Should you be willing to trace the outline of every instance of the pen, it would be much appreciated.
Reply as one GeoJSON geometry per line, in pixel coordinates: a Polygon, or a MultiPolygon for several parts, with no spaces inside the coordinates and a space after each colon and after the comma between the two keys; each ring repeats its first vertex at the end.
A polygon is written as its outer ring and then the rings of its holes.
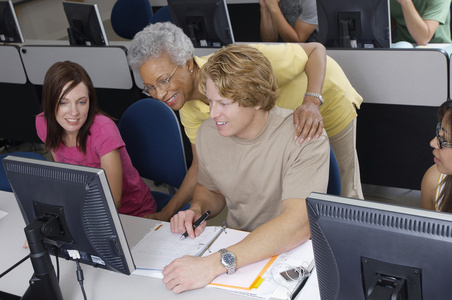
{"type": "Polygon", "coordinates": [[[305,274],[295,288],[290,297],[291,300],[292,300],[296,299],[297,295],[298,295],[305,285],[310,276],[315,265],[315,264],[314,260],[312,260],[308,267],[305,270],[305,274]]]}
{"type": "MultiPolygon", "coordinates": [[[[205,221],[211,212],[209,209],[208,211],[201,216],[198,220],[196,220],[192,226],[193,226],[193,230],[194,230],[205,221]]],[[[186,231],[182,236],[181,234],[180,241],[188,236],[188,232],[186,231]]]]}

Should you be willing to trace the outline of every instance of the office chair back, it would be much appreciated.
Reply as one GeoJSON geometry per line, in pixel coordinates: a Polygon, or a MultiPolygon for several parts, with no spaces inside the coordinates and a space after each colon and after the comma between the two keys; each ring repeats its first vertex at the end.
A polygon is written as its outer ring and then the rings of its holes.
{"type": "Polygon", "coordinates": [[[138,101],[131,105],[124,113],[119,122],[119,129],[133,164],[141,176],[157,183],[164,183],[175,188],[179,188],[186,174],[187,170],[184,148],[181,130],[178,119],[173,110],[163,103],[157,100],[150,98],[146,98],[138,101]]]}
{"type": "Polygon", "coordinates": [[[136,33],[140,31],[149,24],[152,16],[153,15],[151,6],[148,0],[117,0],[113,7],[111,14],[111,24],[113,29],[117,35],[123,38],[128,39],[133,39],[136,33]]]}
{"type": "Polygon", "coordinates": [[[330,146],[330,161],[329,174],[329,178],[327,190],[327,194],[335,195],[340,196],[341,192],[341,182],[339,169],[337,161],[334,152],[330,146]]]}
{"type": "Polygon", "coordinates": [[[167,5],[160,8],[155,12],[151,18],[151,19],[150,23],[153,24],[160,22],[172,22],[172,21],[168,5],[167,5]]]}
{"type": "Polygon", "coordinates": [[[29,158],[42,160],[46,160],[46,158],[40,154],[33,152],[17,152],[13,153],[9,153],[1,155],[0,156],[0,190],[10,192],[12,192],[12,189],[10,185],[5,171],[2,163],[1,162],[4,158],[10,155],[29,158]]]}

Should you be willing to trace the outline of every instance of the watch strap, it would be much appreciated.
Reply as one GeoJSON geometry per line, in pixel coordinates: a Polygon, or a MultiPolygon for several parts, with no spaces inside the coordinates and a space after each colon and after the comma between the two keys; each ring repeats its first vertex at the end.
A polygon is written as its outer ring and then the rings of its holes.
{"type": "Polygon", "coordinates": [[[322,96],[321,95],[321,94],[309,92],[307,92],[306,91],[305,96],[310,96],[318,98],[320,102],[320,106],[323,105],[324,101],[322,96]]]}

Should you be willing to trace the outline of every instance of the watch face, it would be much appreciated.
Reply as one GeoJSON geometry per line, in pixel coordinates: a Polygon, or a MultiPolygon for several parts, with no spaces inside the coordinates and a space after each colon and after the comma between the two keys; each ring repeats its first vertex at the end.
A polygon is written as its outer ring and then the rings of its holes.
{"type": "Polygon", "coordinates": [[[232,253],[228,252],[224,254],[222,258],[224,263],[227,265],[235,265],[235,257],[232,253]]]}

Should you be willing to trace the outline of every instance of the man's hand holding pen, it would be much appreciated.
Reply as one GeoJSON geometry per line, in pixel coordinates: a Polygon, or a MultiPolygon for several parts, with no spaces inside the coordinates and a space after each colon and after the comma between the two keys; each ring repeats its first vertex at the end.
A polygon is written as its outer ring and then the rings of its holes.
{"type": "Polygon", "coordinates": [[[189,209],[188,210],[179,212],[171,218],[170,223],[172,233],[173,232],[182,234],[181,238],[188,236],[193,239],[194,238],[202,233],[206,225],[205,221],[209,215],[211,211],[208,211],[202,215],[197,213],[193,210],[189,209]]]}

